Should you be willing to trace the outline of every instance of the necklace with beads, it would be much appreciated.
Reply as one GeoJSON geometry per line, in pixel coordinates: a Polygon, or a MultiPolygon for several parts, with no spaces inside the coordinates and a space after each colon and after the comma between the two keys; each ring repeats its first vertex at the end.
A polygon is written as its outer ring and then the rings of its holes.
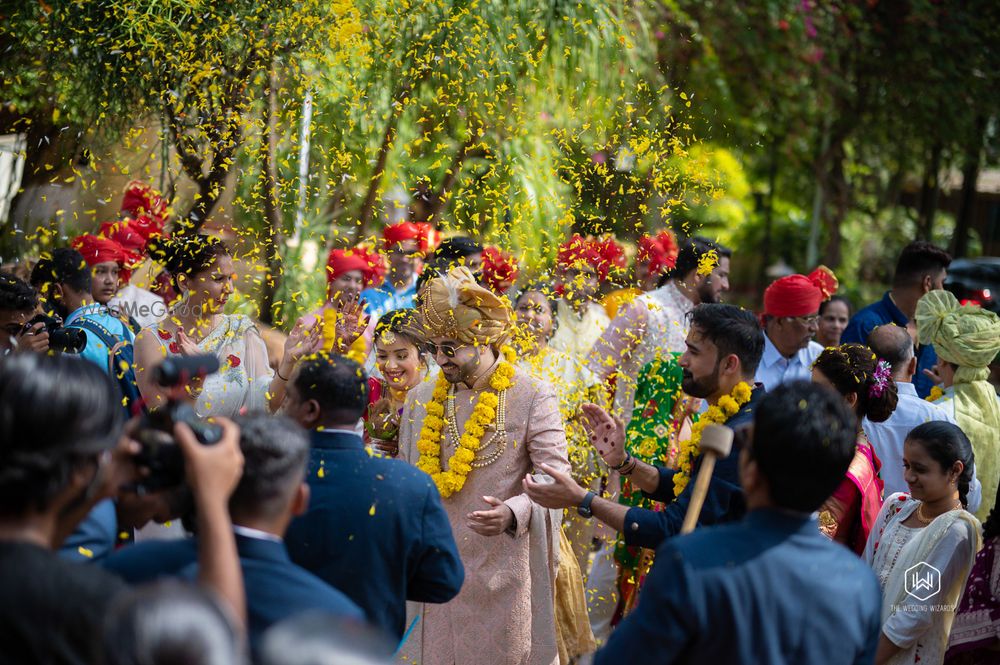
{"type": "MultiPolygon", "coordinates": [[[[482,441],[475,457],[469,464],[474,468],[483,468],[495,462],[504,452],[506,448],[505,422],[506,404],[506,389],[497,393],[498,401],[495,423],[496,430],[490,438],[482,441]]],[[[461,437],[457,424],[458,419],[455,404],[455,388],[453,384],[449,389],[446,405],[446,417],[448,432],[452,448],[456,448],[461,437]]]]}

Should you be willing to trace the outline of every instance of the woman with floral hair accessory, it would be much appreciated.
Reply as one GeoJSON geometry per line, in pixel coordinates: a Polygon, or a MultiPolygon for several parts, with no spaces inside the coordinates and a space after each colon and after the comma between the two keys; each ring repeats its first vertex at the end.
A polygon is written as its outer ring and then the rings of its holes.
{"type": "Polygon", "coordinates": [[[953,414],[957,423],[971,440],[977,463],[977,476],[981,479],[983,500],[976,515],[982,521],[989,516],[1000,479],[1000,443],[996,437],[1000,427],[1000,406],[995,392],[989,381],[989,365],[1000,351],[1000,316],[974,305],[961,305],[950,291],[937,290],[929,292],[918,301],[915,317],[920,344],[933,344],[939,360],[939,369],[950,385],[942,398],[934,402],[953,414]]]}
{"type": "Polygon", "coordinates": [[[878,360],[871,350],[859,344],[845,344],[823,351],[813,365],[812,382],[832,388],[842,395],[857,417],[857,435],[856,452],[845,479],[820,510],[820,528],[829,537],[846,545],[860,555],[863,551],[868,537],[882,504],[883,484],[878,474],[881,463],[861,427],[862,420],[866,417],[873,422],[885,422],[895,409],[898,399],[897,389],[888,364],[878,360]]]}

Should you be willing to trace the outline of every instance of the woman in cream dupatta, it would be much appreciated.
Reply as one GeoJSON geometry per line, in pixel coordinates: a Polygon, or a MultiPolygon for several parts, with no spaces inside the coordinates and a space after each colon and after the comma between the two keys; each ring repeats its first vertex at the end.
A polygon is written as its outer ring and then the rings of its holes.
{"type": "Polygon", "coordinates": [[[876,663],[933,665],[942,663],[947,648],[950,629],[977,551],[981,545],[979,521],[965,508],[973,461],[971,445],[958,426],[943,422],[930,422],[913,429],[904,445],[905,477],[913,495],[894,493],[885,501],[867,541],[864,558],[873,568],[883,589],[882,627],[876,663]]]}

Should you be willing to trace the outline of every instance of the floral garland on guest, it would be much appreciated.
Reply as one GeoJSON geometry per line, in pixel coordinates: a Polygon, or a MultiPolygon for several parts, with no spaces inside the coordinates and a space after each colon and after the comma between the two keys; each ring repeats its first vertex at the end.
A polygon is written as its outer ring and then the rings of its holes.
{"type": "Polygon", "coordinates": [[[734,387],[731,393],[720,398],[717,404],[710,407],[692,427],[691,439],[681,442],[677,470],[673,477],[675,498],[681,494],[690,481],[694,460],[700,452],[700,439],[704,428],[710,424],[722,424],[738,412],[743,405],[750,401],[752,390],[751,386],[746,382],[741,382],[734,387]]]}
{"type": "Polygon", "coordinates": [[[448,470],[442,470],[441,454],[445,416],[445,407],[450,385],[443,374],[439,375],[430,402],[426,407],[426,416],[416,445],[420,456],[416,464],[419,469],[431,476],[442,497],[447,498],[461,490],[469,473],[487,427],[497,418],[498,396],[513,385],[514,367],[512,363],[513,351],[507,346],[501,349],[504,357],[491,377],[489,382],[492,392],[487,391],[480,394],[454,452],[448,461],[448,470]]]}

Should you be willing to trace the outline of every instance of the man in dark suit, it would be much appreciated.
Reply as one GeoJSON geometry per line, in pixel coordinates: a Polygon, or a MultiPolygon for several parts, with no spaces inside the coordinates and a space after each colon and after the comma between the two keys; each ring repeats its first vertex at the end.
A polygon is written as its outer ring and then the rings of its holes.
{"type": "Polygon", "coordinates": [[[368,404],[367,379],[360,365],[343,357],[317,354],[302,361],[289,380],[283,409],[312,433],[312,450],[307,479],[313,496],[309,510],[291,524],[286,538],[292,559],[336,587],[364,609],[370,622],[400,638],[405,630],[405,600],[443,604],[457,595],[464,581],[464,569],[437,489],[428,475],[405,462],[369,455],[355,427],[368,404]]]}
{"type": "MultiPolygon", "coordinates": [[[[237,419],[241,431],[240,444],[245,460],[244,472],[230,500],[230,508],[246,590],[249,637],[252,645],[272,625],[302,612],[315,610],[360,623],[365,621],[360,608],[343,594],[290,560],[282,538],[293,517],[304,512],[309,500],[309,488],[303,481],[309,450],[308,434],[287,418],[259,415],[237,419]]],[[[107,558],[102,564],[130,583],[136,584],[167,576],[196,577],[197,542],[193,539],[166,541],[149,541],[127,547],[107,558]]]]}
{"type": "Polygon", "coordinates": [[[823,387],[803,382],[781,385],[760,401],[751,430],[742,432],[750,442],[740,446],[739,474],[749,512],[741,522],[700,529],[689,535],[667,539],[659,549],[635,611],[626,618],[595,657],[595,665],[618,663],[792,663],[866,664],[874,661],[880,630],[881,592],[873,571],[852,552],[821,534],[813,514],[843,479],[855,451],[856,420],[840,396],[823,387]]]}

